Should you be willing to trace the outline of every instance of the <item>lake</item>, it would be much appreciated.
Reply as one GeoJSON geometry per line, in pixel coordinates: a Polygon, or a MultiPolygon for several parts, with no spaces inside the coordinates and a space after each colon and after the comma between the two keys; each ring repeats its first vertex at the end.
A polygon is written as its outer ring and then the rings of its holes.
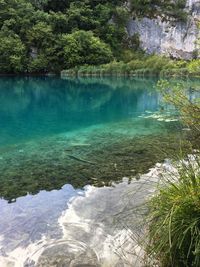
{"type": "MultiPolygon", "coordinates": [[[[155,89],[157,79],[121,78],[93,78],[63,79],[56,77],[1,77],[0,82],[0,224],[0,266],[42,266],[128,266],[127,253],[121,250],[125,245],[134,251],[133,245],[128,237],[128,229],[132,219],[129,208],[141,204],[145,196],[152,192],[152,185],[155,179],[147,183],[149,170],[153,168],[158,162],[162,162],[177,152],[185,132],[178,121],[178,115],[174,108],[164,103],[161,96],[155,89]],[[129,225],[127,219],[119,219],[118,214],[123,215],[119,218],[131,217],[129,225]],[[145,178],[145,185],[141,194],[140,187],[145,178]]],[[[195,85],[195,81],[185,82],[188,88],[195,85]]],[[[135,220],[135,230],[139,225],[135,220]]],[[[132,254],[132,260],[136,259],[132,254]]]]}

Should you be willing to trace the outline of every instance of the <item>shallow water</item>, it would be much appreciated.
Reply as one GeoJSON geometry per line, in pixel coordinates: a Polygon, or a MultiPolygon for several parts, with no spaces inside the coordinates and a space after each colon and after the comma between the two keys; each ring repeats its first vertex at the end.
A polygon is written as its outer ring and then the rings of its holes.
{"type": "Polygon", "coordinates": [[[0,138],[0,196],[12,201],[21,196],[31,193],[37,193],[42,189],[51,190],[60,188],[68,182],[77,188],[89,184],[107,184],[111,181],[120,181],[124,175],[131,177],[138,173],[147,171],[156,162],[166,156],[160,157],[160,152],[152,150],[156,141],[160,144],[159,150],[166,151],[165,145],[177,129],[176,117],[174,122],[171,113],[167,109],[164,113],[160,97],[154,88],[156,80],[95,79],[65,80],[54,78],[0,78],[0,123],[1,127],[0,138]]]}
{"type": "MultiPolygon", "coordinates": [[[[122,221],[118,222],[115,218],[116,214],[125,213],[130,207],[142,202],[151,190],[152,184],[144,188],[144,194],[131,199],[127,195],[130,189],[134,189],[137,195],[143,183],[138,184],[135,179],[148,172],[157,162],[161,162],[179,148],[179,141],[183,134],[177,115],[173,108],[163,104],[160,95],[155,90],[156,80],[126,79],[78,79],[64,80],[57,78],[36,77],[32,78],[0,78],[0,198],[0,265],[1,266],[127,266],[130,262],[126,258],[128,254],[119,249],[129,233],[122,221]],[[110,186],[114,181],[119,183],[114,187],[110,186]],[[116,256],[119,250],[121,255],[116,256]],[[124,176],[127,180],[122,182],[124,176]],[[100,239],[101,245],[97,244],[100,239]],[[129,185],[131,178],[133,182],[129,185]]],[[[137,251],[137,245],[129,240],[127,246],[134,247],[137,251]]],[[[135,225],[137,229],[136,217],[134,214],[135,225]]]]}

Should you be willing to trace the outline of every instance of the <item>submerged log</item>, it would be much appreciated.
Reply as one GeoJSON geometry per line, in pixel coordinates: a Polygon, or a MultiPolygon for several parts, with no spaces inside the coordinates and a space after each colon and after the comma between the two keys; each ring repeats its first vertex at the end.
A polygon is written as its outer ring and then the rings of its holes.
{"type": "Polygon", "coordinates": [[[88,161],[84,159],[77,157],[73,155],[68,154],[68,157],[75,160],[86,163],[93,165],[97,164],[94,162],[88,161]]]}

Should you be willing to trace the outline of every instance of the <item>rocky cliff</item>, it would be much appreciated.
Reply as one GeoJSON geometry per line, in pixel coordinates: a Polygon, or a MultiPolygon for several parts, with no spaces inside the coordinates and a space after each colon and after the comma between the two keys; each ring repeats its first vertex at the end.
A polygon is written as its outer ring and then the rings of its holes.
{"type": "Polygon", "coordinates": [[[130,19],[127,26],[127,29],[129,36],[139,35],[140,43],[141,48],[150,54],[154,53],[159,54],[163,54],[175,58],[179,58],[190,59],[196,56],[198,47],[197,40],[200,36],[200,31],[198,27],[200,20],[200,0],[188,0],[185,8],[188,15],[187,17],[187,21],[175,21],[169,18],[164,20],[160,17],[152,19],[145,17],[141,19],[138,18],[134,19],[130,19]]]}

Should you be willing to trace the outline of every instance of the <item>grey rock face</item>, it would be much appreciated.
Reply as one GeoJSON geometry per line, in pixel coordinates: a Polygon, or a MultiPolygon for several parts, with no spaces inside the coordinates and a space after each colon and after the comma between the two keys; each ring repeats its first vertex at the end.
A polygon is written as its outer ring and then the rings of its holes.
{"type": "Polygon", "coordinates": [[[198,26],[199,21],[200,23],[200,1],[196,0],[187,0],[186,10],[188,13],[188,17],[187,22],[176,22],[171,19],[164,21],[162,21],[160,17],[153,19],[146,18],[131,20],[128,22],[127,29],[129,36],[133,36],[134,34],[138,33],[140,37],[140,47],[150,54],[154,53],[158,54],[162,54],[176,58],[191,59],[198,48],[197,40],[200,36],[198,26]]]}

